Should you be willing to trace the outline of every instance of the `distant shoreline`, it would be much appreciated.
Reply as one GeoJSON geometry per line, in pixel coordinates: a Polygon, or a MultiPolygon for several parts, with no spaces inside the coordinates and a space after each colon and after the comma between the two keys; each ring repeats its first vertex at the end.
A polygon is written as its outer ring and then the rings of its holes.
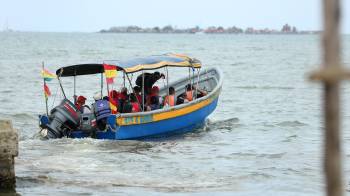
{"type": "Polygon", "coordinates": [[[162,27],[158,27],[158,26],[150,28],[145,28],[137,26],[118,26],[109,28],[108,30],[104,29],[100,30],[99,33],[125,33],[136,34],[140,33],[153,34],[275,34],[319,34],[323,31],[298,31],[296,27],[286,24],[279,30],[266,28],[262,29],[256,29],[252,27],[249,27],[244,30],[241,28],[235,26],[226,28],[219,26],[218,27],[214,26],[209,27],[204,29],[198,26],[191,28],[177,28],[170,25],[162,27]]]}

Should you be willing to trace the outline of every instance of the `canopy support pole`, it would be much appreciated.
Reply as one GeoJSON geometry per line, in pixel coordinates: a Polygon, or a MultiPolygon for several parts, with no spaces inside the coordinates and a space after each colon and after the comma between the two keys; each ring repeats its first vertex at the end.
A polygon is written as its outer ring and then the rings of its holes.
{"type": "Polygon", "coordinates": [[[198,76],[197,74],[197,80],[195,92],[195,99],[197,99],[197,92],[198,92],[197,88],[199,88],[200,73],[200,71],[202,69],[199,68],[198,67],[197,72],[198,76]]]}
{"type": "Polygon", "coordinates": [[[123,73],[123,87],[127,86],[125,84],[125,75],[127,75],[124,71],[123,73]]]}
{"type": "Polygon", "coordinates": [[[167,101],[170,106],[169,98],[170,94],[169,87],[169,77],[168,68],[166,65],[166,73],[167,77],[166,75],[167,82],[167,86],[166,84],[167,88],[167,93],[168,99],[167,97],[168,100],[167,101]]]}
{"type": "Polygon", "coordinates": [[[100,90],[101,94],[101,99],[103,96],[103,91],[102,93],[103,89],[103,73],[101,73],[101,92],[100,90]]]}
{"type": "MultiPolygon", "coordinates": [[[[45,91],[44,93],[45,103],[46,108],[46,112],[47,116],[49,115],[48,112],[48,99],[45,95],[45,91]]],[[[45,89],[46,83],[45,79],[43,76],[43,81],[44,87],[45,89]]],[[[42,62],[42,69],[44,72],[44,62],[42,62]]]]}
{"type": "Polygon", "coordinates": [[[109,95],[109,85],[110,84],[106,83],[107,95],[108,97],[109,95]]]}
{"type": "MultiPolygon", "coordinates": [[[[188,68],[189,72],[189,84],[191,84],[191,76],[190,67],[188,68]]],[[[185,92],[187,90],[186,88],[185,92]]]]}
{"type": "Polygon", "coordinates": [[[144,111],[144,105],[145,107],[144,98],[145,93],[144,86],[144,70],[142,70],[142,111],[144,111]]]}
{"type": "MultiPolygon", "coordinates": [[[[135,92],[133,86],[132,88],[132,83],[130,78],[129,78],[128,74],[125,74],[127,78],[131,89],[134,95],[136,96],[136,93],[135,92]]],[[[139,103],[138,99],[137,101],[139,106],[141,107],[141,103],[139,103]]],[[[136,97],[136,98],[137,98],[138,97],[136,97]]]]}
{"type": "Polygon", "coordinates": [[[195,77],[194,74],[195,76],[195,71],[193,65],[192,68],[192,78],[191,82],[192,80],[191,88],[192,86],[191,90],[193,90],[193,86],[195,81],[195,77]]]}
{"type": "MultiPolygon", "coordinates": [[[[76,73],[75,73],[75,75],[74,75],[74,91],[73,94],[75,95],[73,97],[74,97],[74,104],[76,104],[77,101],[77,96],[76,96],[76,73]]],[[[76,71],[75,71],[76,72],[76,71]]]]}
{"type": "Polygon", "coordinates": [[[62,92],[65,99],[67,99],[66,95],[63,88],[61,81],[59,76],[56,78],[58,78],[59,84],[62,92]]]}

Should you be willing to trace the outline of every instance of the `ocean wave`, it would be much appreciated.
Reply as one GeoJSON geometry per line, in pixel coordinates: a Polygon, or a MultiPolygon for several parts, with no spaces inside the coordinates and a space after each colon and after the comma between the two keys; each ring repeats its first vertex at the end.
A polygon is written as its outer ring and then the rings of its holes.
{"type": "Polygon", "coordinates": [[[281,158],[287,153],[278,153],[268,154],[264,154],[248,153],[243,153],[239,152],[237,153],[233,153],[229,154],[232,156],[247,157],[255,157],[262,158],[277,159],[281,158]]]}
{"type": "Polygon", "coordinates": [[[272,90],[276,90],[274,89],[281,90],[288,90],[295,89],[294,87],[280,86],[256,86],[252,85],[254,86],[233,86],[233,88],[244,89],[257,89],[272,90]]]}
{"type": "Polygon", "coordinates": [[[209,131],[210,130],[218,130],[222,129],[231,130],[241,125],[236,123],[240,122],[239,121],[239,118],[230,118],[228,119],[216,121],[208,121],[205,127],[205,130],[209,131]]]}
{"type": "Polygon", "coordinates": [[[308,124],[300,122],[301,121],[294,120],[296,121],[284,121],[276,124],[277,126],[284,127],[296,127],[307,126],[308,124]]]}
{"type": "Polygon", "coordinates": [[[17,113],[15,114],[11,114],[10,117],[16,119],[20,120],[35,119],[36,117],[34,115],[26,113],[17,113]]]}

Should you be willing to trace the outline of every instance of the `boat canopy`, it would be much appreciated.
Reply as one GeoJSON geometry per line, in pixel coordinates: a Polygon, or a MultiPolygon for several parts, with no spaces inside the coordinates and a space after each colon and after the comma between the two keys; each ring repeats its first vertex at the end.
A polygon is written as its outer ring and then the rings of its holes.
{"type": "Polygon", "coordinates": [[[145,70],[150,70],[157,69],[168,66],[169,67],[184,67],[201,68],[201,62],[198,60],[184,55],[174,54],[167,54],[163,55],[159,55],[151,56],[143,58],[138,58],[132,59],[125,61],[105,61],[103,62],[110,65],[114,65],[120,69],[127,73],[131,73],[140,71],[145,70]]]}
{"type": "Polygon", "coordinates": [[[83,64],[73,65],[61,68],[56,71],[56,75],[60,77],[64,77],[82,75],[87,75],[92,74],[103,73],[104,69],[103,65],[106,64],[110,65],[115,66],[118,71],[122,70],[126,73],[132,73],[144,70],[150,70],[157,69],[168,66],[171,67],[184,67],[201,68],[201,63],[198,59],[188,57],[188,56],[176,54],[167,54],[163,55],[159,55],[151,56],[143,58],[136,58],[124,61],[112,60],[107,60],[103,62],[103,64],[83,64]]]}

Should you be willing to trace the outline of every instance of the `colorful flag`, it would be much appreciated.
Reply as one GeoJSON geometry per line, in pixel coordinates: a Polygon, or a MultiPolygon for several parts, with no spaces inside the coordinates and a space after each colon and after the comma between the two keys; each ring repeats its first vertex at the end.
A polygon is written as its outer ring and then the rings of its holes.
{"type": "Polygon", "coordinates": [[[43,69],[41,73],[42,79],[43,77],[45,81],[50,81],[55,78],[56,78],[56,75],[52,73],[51,74],[48,70],[44,69],[43,69]]]}
{"type": "Polygon", "coordinates": [[[117,106],[118,100],[117,102],[118,98],[118,95],[116,91],[113,91],[109,92],[109,98],[111,113],[113,114],[117,114],[117,106]]]}
{"type": "Polygon", "coordinates": [[[113,114],[117,114],[117,107],[115,102],[111,101],[110,100],[110,105],[111,113],[113,114]]]}
{"type": "Polygon", "coordinates": [[[51,93],[49,88],[46,84],[45,82],[44,87],[44,93],[46,100],[50,95],[51,97],[51,93]]]}
{"type": "Polygon", "coordinates": [[[116,77],[117,73],[116,66],[105,64],[103,64],[104,68],[104,71],[106,79],[107,84],[111,84],[115,81],[112,80],[116,77]]]}

